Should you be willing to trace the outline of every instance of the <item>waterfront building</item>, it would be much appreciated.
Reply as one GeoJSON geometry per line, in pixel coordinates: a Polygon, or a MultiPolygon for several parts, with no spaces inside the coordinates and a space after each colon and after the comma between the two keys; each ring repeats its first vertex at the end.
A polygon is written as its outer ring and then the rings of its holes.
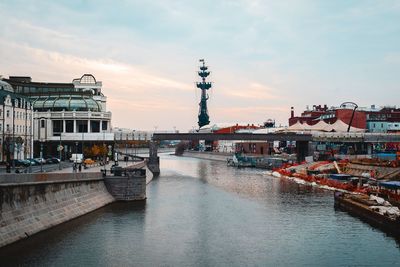
{"type": "Polygon", "coordinates": [[[354,106],[342,105],[339,107],[332,107],[328,108],[327,105],[313,105],[312,109],[307,107],[305,111],[302,112],[300,116],[295,116],[293,106],[291,109],[291,115],[289,119],[289,123],[290,129],[296,129],[300,130],[304,129],[313,130],[324,130],[324,127],[328,131],[346,131],[351,121],[351,131],[362,131],[379,133],[400,132],[400,110],[394,106],[389,106],[379,107],[372,105],[369,107],[358,107],[354,110],[354,106]],[[335,125],[336,127],[330,127],[330,125],[335,125]]]}
{"type": "Polygon", "coordinates": [[[366,129],[366,115],[365,111],[359,109],[355,110],[355,112],[353,107],[349,106],[333,107],[328,108],[327,105],[322,106],[320,105],[313,105],[313,108],[311,109],[307,106],[306,110],[302,112],[300,116],[295,116],[293,106],[291,109],[291,115],[289,119],[289,126],[292,126],[297,123],[303,124],[314,125],[321,121],[332,124],[339,120],[343,121],[347,125],[351,122],[351,126],[357,128],[362,129],[366,129]],[[355,115],[353,117],[353,110],[355,115]]]}
{"type": "Polygon", "coordinates": [[[15,93],[13,87],[8,83],[0,79],[0,162],[4,162],[13,159],[24,159],[32,157],[33,145],[33,138],[32,134],[33,124],[33,108],[31,102],[25,97],[19,94],[15,93]]]}
{"type": "Polygon", "coordinates": [[[111,130],[111,112],[106,110],[106,97],[102,92],[102,82],[96,80],[94,76],[90,74],[84,74],[81,78],[75,79],[70,83],[59,83],[33,82],[31,77],[11,76],[6,81],[11,84],[15,91],[29,99],[33,105],[33,125],[34,147],[35,156],[42,154],[45,156],[60,156],[64,159],[69,157],[71,153],[83,153],[84,149],[95,144],[102,145],[112,145],[114,142],[114,135],[111,130]]]}
{"type": "MultiPolygon", "coordinates": [[[[264,128],[267,124],[262,125],[246,123],[215,123],[215,124],[204,126],[200,128],[198,132],[203,133],[210,133],[221,134],[241,132],[252,132],[258,129],[264,128]]],[[[228,140],[208,141],[204,141],[195,142],[193,141],[191,145],[192,148],[197,149],[201,151],[216,151],[226,153],[232,153],[238,150],[236,145],[237,141],[228,140]]]]}
{"type": "Polygon", "coordinates": [[[380,109],[379,108],[379,112],[369,112],[367,115],[367,128],[369,132],[384,133],[390,133],[400,132],[400,110],[394,106],[387,106],[380,109]]]}

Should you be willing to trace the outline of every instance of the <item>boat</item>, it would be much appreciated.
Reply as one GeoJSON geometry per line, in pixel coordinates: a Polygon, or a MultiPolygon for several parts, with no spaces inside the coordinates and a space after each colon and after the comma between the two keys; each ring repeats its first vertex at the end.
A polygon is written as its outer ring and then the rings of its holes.
{"type": "Polygon", "coordinates": [[[359,217],[363,220],[383,230],[394,234],[400,236],[400,209],[396,206],[392,206],[389,202],[384,199],[374,195],[354,194],[336,191],[335,190],[334,195],[335,207],[339,208],[359,217]]]}
{"type": "Polygon", "coordinates": [[[233,158],[227,158],[227,165],[229,166],[240,167],[253,167],[272,170],[280,167],[284,164],[288,163],[289,161],[288,160],[284,158],[274,157],[270,157],[251,155],[244,155],[240,153],[236,153],[231,157],[233,158]]]}

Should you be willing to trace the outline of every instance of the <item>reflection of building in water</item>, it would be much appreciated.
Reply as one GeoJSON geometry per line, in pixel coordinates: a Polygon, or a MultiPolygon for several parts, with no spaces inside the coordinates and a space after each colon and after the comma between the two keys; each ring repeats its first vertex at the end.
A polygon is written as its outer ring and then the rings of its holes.
{"type": "Polygon", "coordinates": [[[56,151],[60,144],[63,149],[61,154],[63,158],[68,156],[72,153],[82,153],[84,147],[88,147],[94,144],[111,144],[114,140],[114,135],[111,131],[111,112],[107,111],[106,106],[107,97],[102,94],[102,82],[96,80],[94,76],[90,74],[84,74],[81,78],[75,79],[70,83],[60,83],[32,82],[31,77],[10,76],[6,81],[11,84],[16,92],[28,98],[33,103],[34,117],[34,124],[33,126],[35,154],[39,156],[39,152],[42,148],[44,155],[51,156],[58,156],[60,152],[56,151]]]}
{"type": "Polygon", "coordinates": [[[32,156],[32,146],[33,142],[32,133],[32,106],[30,101],[25,97],[15,93],[11,85],[4,81],[0,80],[0,161],[7,161],[13,159],[25,159],[32,156]]]}

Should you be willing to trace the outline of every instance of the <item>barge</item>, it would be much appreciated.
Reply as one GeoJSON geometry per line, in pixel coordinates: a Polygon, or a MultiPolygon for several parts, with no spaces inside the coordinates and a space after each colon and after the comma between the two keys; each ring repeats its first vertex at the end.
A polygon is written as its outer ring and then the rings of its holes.
{"type": "Polygon", "coordinates": [[[334,195],[335,207],[339,208],[348,212],[351,214],[361,218],[363,220],[383,230],[391,233],[397,236],[400,236],[400,213],[398,207],[392,205],[388,202],[380,198],[374,196],[362,195],[358,195],[336,191],[335,190],[334,195]]]}

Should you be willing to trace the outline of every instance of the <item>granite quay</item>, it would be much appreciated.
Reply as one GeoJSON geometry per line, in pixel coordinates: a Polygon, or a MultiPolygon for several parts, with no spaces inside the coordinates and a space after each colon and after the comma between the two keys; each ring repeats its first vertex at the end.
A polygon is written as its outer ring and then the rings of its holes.
{"type": "Polygon", "coordinates": [[[146,170],[145,162],[138,162],[126,168],[117,169],[115,175],[100,172],[98,167],[89,172],[74,173],[70,172],[22,174],[4,174],[0,176],[0,247],[4,246],[54,226],[86,214],[115,201],[146,200],[146,184],[152,177],[148,171],[149,178],[146,182],[146,170]]]}

